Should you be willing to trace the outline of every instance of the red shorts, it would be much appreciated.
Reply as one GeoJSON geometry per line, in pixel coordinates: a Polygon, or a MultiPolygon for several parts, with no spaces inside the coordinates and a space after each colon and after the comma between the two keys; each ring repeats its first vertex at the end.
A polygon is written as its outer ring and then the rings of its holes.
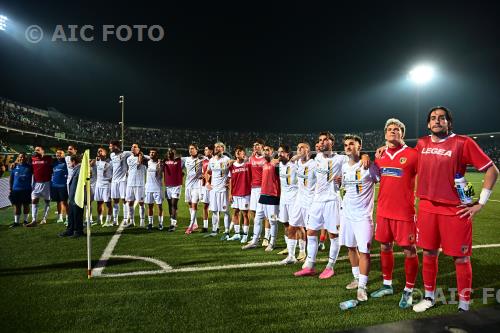
{"type": "Polygon", "coordinates": [[[471,256],[472,252],[472,219],[466,218],[461,218],[457,215],[445,215],[430,213],[425,211],[419,210],[417,218],[417,245],[424,249],[431,250],[435,250],[441,247],[444,254],[456,257],[471,256]]]}
{"type": "Polygon", "coordinates": [[[376,216],[376,226],[375,239],[382,243],[391,243],[394,241],[400,246],[409,246],[415,244],[416,236],[416,225],[414,221],[406,221],[391,219],[379,216],[376,216]]]}

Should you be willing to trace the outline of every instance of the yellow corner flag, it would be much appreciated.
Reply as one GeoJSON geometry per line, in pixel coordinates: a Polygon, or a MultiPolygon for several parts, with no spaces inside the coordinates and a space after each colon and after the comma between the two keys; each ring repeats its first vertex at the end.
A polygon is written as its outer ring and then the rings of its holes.
{"type": "Polygon", "coordinates": [[[90,169],[89,152],[88,148],[84,153],[81,165],[77,186],[75,197],[75,202],[79,207],[83,208],[84,206],[85,190],[85,186],[90,177],[90,169]]]}

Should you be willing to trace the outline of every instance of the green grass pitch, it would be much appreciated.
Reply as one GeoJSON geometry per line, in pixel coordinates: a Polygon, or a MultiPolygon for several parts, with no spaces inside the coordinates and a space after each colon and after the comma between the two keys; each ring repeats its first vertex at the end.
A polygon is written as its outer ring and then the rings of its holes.
{"type": "MultiPolygon", "coordinates": [[[[340,330],[389,322],[455,313],[457,305],[440,305],[424,313],[417,314],[410,310],[400,310],[397,305],[404,282],[404,261],[402,255],[397,255],[393,281],[396,294],[379,299],[370,299],[367,303],[348,311],[341,311],[338,303],[355,297],[355,292],[346,290],[345,285],[353,278],[348,260],[339,260],[335,266],[336,276],[323,282],[316,277],[296,278],[291,274],[301,266],[270,266],[173,272],[165,274],[115,277],[98,277],[88,280],[86,274],[86,239],[61,239],[56,236],[64,227],[55,223],[54,207],[51,209],[49,223],[32,229],[26,228],[9,229],[8,225],[12,222],[12,208],[0,210],[0,320],[3,332],[61,332],[65,331],[120,332],[138,331],[151,332],[189,332],[193,331],[216,332],[226,331],[265,332],[300,331],[314,332],[340,330]]],[[[240,251],[240,244],[205,238],[198,232],[188,236],[183,233],[188,221],[188,210],[181,197],[178,230],[173,233],[155,231],[151,233],[139,228],[124,230],[112,254],[150,257],[161,260],[174,268],[206,267],[278,261],[284,257],[277,254],[284,246],[282,225],[277,249],[271,253],[264,252],[263,248],[249,251],[240,251]]],[[[482,301],[482,288],[500,288],[498,257],[500,253],[500,247],[474,249],[473,260],[473,309],[485,306],[482,301]]],[[[500,243],[500,192],[496,189],[485,209],[474,220],[474,245],[500,243]]],[[[155,265],[144,261],[127,258],[110,258],[103,274],[120,273],[160,269],[155,265]]],[[[95,265],[117,229],[94,226],[92,230],[92,260],[95,265]]],[[[453,261],[448,257],[440,256],[438,288],[456,287],[453,261]]],[[[373,257],[368,290],[373,291],[381,285],[380,261],[373,257]]],[[[482,174],[470,173],[467,178],[475,183],[476,192],[480,191],[482,174]]],[[[318,269],[323,269],[329,250],[319,253],[318,269]]],[[[422,279],[419,271],[416,288],[422,288],[422,279]]],[[[495,298],[489,298],[489,305],[495,303],[495,298]]],[[[378,243],[372,253],[378,254],[378,243]]],[[[346,255],[346,250],[342,248],[340,256],[346,255]]],[[[200,209],[198,215],[199,225],[201,221],[200,209]]]]}

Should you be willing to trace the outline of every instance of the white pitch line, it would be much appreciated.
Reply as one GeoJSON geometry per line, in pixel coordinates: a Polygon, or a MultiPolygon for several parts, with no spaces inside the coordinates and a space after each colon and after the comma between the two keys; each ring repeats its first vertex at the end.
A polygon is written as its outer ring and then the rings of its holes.
{"type": "MultiPolygon", "coordinates": [[[[174,273],[207,271],[236,269],[249,268],[254,268],[274,266],[281,266],[280,261],[274,261],[270,262],[262,262],[242,264],[236,264],[212,266],[202,266],[204,267],[196,266],[173,269],[167,265],[170,269],[157,270],[139,271],[123,273],[102,273],[98,276],[105,277],[119,277],[134,276],[153,275],[174,273]]],[[[474,245],[472,249],[489,248],[493,248],[500,247],[500,244],[482,244],[480,245],[474,245]]],[[[135,259],[146,260],[152,262],[156,259],[131,256],[113,256],[112,257],[128,258],[135,259]]],[[[348,260],[348,256],[338,257],[337,261],[348,260]]],[[[371,255],[371,258],[376,258],[380,256],[380,254],[376,253],[371,255]]],[[[320,259],[316,262],[326,262],[328,259],[320,259]]],[[[396,255],[401,255],[405,252],[395,252],[396,255]]]]}
{"type": "Polygon", "coordinates": [[[116,231],[112,238],[106,247],[97,264],[96,263],[96,267],[92,269],[92,276],[96,277],[102,275],[102,273],[107,263],[107,262],[111,256],[114,249],[124,229],[124,227],[123,222],[116,231]]]}

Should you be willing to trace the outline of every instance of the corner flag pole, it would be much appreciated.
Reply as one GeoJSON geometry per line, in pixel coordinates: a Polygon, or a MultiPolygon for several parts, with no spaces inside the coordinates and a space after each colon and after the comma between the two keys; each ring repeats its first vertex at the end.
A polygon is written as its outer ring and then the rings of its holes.
{"type": "Polygon", "coordinates": [[[86,179],[86,207],[87,213],[86,211],[87,223],[87,275],[88,279],[91,279],[92,275],[91,258],[91,227],[90,216],[91,212],[90,191],[90,179],[88,176],[86,179]]]}

